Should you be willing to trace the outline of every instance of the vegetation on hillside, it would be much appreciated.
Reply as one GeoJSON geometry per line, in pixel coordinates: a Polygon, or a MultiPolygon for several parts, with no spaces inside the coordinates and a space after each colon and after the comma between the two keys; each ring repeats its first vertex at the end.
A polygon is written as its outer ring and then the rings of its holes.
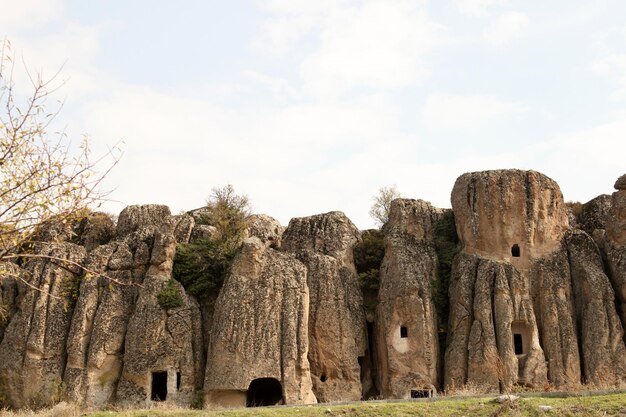
{"type": "Polygon", "coordinates": [[[178,286],[174,280],[170,279],[165,286],[157,295],[158,302],[161,307],[166,310],[175,308],[182,307],[184,303],[180,290],[178,286]]]}
{"type": "Polygon", "coordinates": [[[361,287],[363,292],[365,307],[368,312],[373,312],[375,308],[379,288],[380,276],[380,269],[384,255],[384,242],[383,233],[379,230],[367,230],[362,233],[362,240],[354,246],[353,251],[354,259],[361,287]]]}
{"type": "Polygon", "coordinates": [[[182,284],[187,293],[201,299],[220,289],[233,258],[239,248],[248,224],[248,218],[250,211],[248,197],[236,194],[232,184],[219,188],[214,188],[205,208],[201,212],[198,223],[212,226],[216,229],[214,235],[209,239],[201,239],[191,243],[178,245],[174,261],[173,274],[174,278],[182,284]]]}
{"type": "Polygon", "coordinates": [[[448,291],[451,277],[452,263],[453,259],[459,251],[459,241],[456,230],[454,214],[451,210],[447,210],[439,221],[435,227],[434,242],[438,260],[438,268],[437,279],[432,282],[432,295],[439,321],[439,326],[440,332],[445,333],[447,327],[449,311],[449,306],[448,291]]]}

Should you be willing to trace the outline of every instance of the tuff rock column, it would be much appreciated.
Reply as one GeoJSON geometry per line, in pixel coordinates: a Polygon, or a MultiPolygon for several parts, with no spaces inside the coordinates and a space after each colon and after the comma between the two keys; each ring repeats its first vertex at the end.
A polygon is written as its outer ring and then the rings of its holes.
{"type": "Polygon", "coordinates": [[[362,399],[362,389],[358,358],[364,356],[367,348],[366,327],[362,295],[353,259],[352,248],[360,237],[359,231],[342,212],[331,212],[323,214],[291,220],[283,236],[282,246],[283,250],[294,253],[299,260],[303,262],[307,270],[307,282],[310,294],[310,310],[308,326],[309,346],[309,359],[313,384],[313,391],[320,402],[337,401],[353,401],[362,399]]]}

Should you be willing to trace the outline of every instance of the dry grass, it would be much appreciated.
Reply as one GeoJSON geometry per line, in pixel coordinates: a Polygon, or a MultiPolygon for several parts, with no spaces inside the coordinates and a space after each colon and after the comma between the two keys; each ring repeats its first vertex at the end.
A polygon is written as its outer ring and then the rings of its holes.
{"type": "Polygon", "coordinates": [[[28,410],[19,410],[15,411],[5,410],[4,411],[0,410],[0,416],[5,417],[78,417],[84,415],[84,411],[78,406],[64,402],[61,402],[50,408],[36,411],[28,410]]]}
{"type": "Polygon", "coordinates": [[[226,410],[204,410],[200,411],[175,408],[163,404],[148,410],[130,410],[86,412],[68,404],[62,403],[51,409],[41,411],[37,413],[28,411],[12,412],[8,411],[0,412],[0,416],[5,417],[152,417],[285,417],[291,416],[322,417],[340,416],[345,417],[374,417],[383,416],[406,417],[425,416],[434,417],[471,416],[490,417],[565,416],[590,417],[594,416],[619,417],[626,417],[626,392],[606,395],[563,398],[543,398],[539,397],[525,398],[510,403],[498,404],[490,398],[481,398],[443,399],[435,401],[366,402],[342,405],[300,406],[226,410]],[[549,406],[553,409],[548,412],[541,412],[538,406],[549,406]]]}

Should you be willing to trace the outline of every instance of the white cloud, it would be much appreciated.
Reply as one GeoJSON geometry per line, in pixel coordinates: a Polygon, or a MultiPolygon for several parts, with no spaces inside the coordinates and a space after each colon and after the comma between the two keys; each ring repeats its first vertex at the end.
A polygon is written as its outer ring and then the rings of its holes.
{"type": "Polygon", "coordinates": [[[353,202],[346,201],[346,188],[359,183],[364,171],[354,160],[364,153],[368,166],[375,166],[383,148],[394,143],[397,133],[397,115],[392,105],[382,97],[369,97],[344,102],[295,104],[276,109],[230,109],[212,105],[207,101],[184,99],[150,90],[120,86],[109,97],[100,99],[88,106],[83,116],[85,123],[84,130],[88,131],[95,142],[110,142],[123,138],[125,155],[106,183],[109,187],[117,186],[115,197],[127,204],[158,202],[168,204],[175,211],[192,208],[202,204],[211,187],[231,183],[251,197],[256,209],[276,217],[285,223],[292,217],[336,209],[354,210],[353,202]]]}
{"type": "Polygon", "coordinates": [[[521,12],[511,11],[502,14],[492,22],[490,26],[484,30],[483,37],[493,46],[500,46],[513,40],[520,37],[524,30],[529,25],[529,19],[527,15],[521,12]]]}
{"type": "Polygon", "coordinates": [[[487,14],[488,9],[494,6],[501,6],[507,3],[505,0],[456,0],[455,3],[459,12],[466,15],[475,16],[483,16],[487,14]]]}
{"type": "Polygon", "coordinates": [[[263,23],[261,30],[261,34],[253,40],[252,44],[256,48],[263,51],[268,51],[272,54],[277,55],[282,55],[292,50],[306,33],[310,32],[319,21],[318,16],[311,14],[300,14],[298,15],[291,15],[274,17],[270,18],[263,23]]]}
{"type": "Polygon", "coordinates": [[[10,38],[16,37],[17,32],[22,30],[38,26],[53,20],[62,14],[63,4],[62,0],[31,0],[25,1],[3,0],[0,3],[0,40],[6,36],[10,38]]]}
{"type": "Polygon", "coordinates": [[[273,53],[283,53],[293,47],[305,33],[317,42],[310,46],[311,52],[300,63],[300,73],[303,90],[308,94],[317,98],[339,97],[345,93],[358,88],[393,89],[404,87],[428,76],[431,68],[424,55],[435,46],[443,42],[445,31],[442,26],[433,22],[418,2],[404,0],[391,1],[375,0],[351,0],[324,2],[288,2],[275,0],[268,3],[267,9],[273,14],[265,24],[254,45],[263,45],[273,53]]]}
{"type": "Polygon", "coordinates": [[[622,30],[617,34],[615,42],[611,45],[605,42],[599,43],[599,49],[598,56],[592,64],[593,71],[602,76],[618,84],[620,88],[613,95],[614,98],[621,98],[626,97],[626,31],[622,30]]]}
{"type": "Polygon", "coordinates": [[[492,96],[466,96],[442,94],[435,94],[428,98],[423,115],[423,120],[426,126],[434,130],[460,130],[485,128],[489,123],[521,114],[527,111],[526,107],[520,103],[502,100],[492,96]]]}
{"type": "Polygon", "coordinates": [[[306,90],[313,95],[322,97],[335,96],[359,87],[385,89],[393,89],[403,87],[426,77],[431,72],[423,54],[440,41],[442,28],[431,21],[427,15],[413,4],[405,1],[369,1],[357,6],[339,8],[333,11],[323,25],[321,33],[321,44],[318,50],[304,61],[300,67],[306,90]]]}

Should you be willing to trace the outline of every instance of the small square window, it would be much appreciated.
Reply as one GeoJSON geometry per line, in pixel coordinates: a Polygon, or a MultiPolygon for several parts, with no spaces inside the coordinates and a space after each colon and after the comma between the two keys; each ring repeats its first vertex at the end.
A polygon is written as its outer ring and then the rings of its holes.
{"type": "Polygon", "coordinates": [[[407,338],[408,336],[408,330],[406,326],[401,326],[400,329],[400,337],[403,338],[407,338]]]}

